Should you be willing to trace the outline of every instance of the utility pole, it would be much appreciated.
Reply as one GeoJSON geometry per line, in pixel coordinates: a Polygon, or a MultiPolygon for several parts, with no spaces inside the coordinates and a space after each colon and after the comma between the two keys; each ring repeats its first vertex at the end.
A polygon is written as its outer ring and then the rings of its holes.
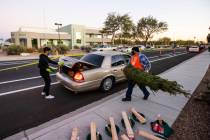
{"type": "Polygon", "coordinates": [[[60,42],[61,44],[60,37],[60,28],[59,27],[63,25],[60,23],[55,23],[56,26],[58,26],[58,30],[57,28],[58,32],[58,45],[60,48],[60,42]]]}

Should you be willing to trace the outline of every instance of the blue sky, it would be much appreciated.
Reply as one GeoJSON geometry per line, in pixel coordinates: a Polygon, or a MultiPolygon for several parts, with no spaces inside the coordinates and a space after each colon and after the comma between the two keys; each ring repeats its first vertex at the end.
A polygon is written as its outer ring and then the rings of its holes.
{"type": "Polygon", "coordinates": [[[56,0],[58,1],[52,0],[0,0],[0,38],[5,38],[10,37],[10,32],[18,30],[18,28],[22,26],[37,27],[46,27],[55,28],[54,23],[56,22],[60,22],[64,25],[70,24],[72,23],[76,24],[80,24],[92,27],[103,27],[103,23],[108,13],[113,12],[117,12],[121,14],[128,13],[132,18],[135,23],[141,18],[149,15],[153,16],[159,20],[166,21],[169,26],[169,30],[165,33],[156,35],[155,39],[165,36],[170,36],[173,40],[182,39],[193,39],[195,35],[196,40],[205,40],[207,33],[210,32],[208,29],[210,26],[210,0],[56,0]]]}

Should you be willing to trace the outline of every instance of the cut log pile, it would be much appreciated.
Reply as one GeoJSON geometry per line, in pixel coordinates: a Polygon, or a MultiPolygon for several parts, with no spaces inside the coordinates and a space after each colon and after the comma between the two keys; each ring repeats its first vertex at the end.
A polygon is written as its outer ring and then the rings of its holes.
{"type": "MultiPolygon", "coordinates": [[[[118,136],[119,128],[116,124],[113,117],[109,117],[109,121],[108,119],[109,125],[106,125],[106,127],[109,126],[108,129],[109,132],[110,130],[111,135],[110,135],[112,140],[133,140],[135,139],[135,135],[134,131],[132,127],[132,123],[131,123],[130,119],[125,111],[123,111],[121,112],[123,123],[124,121],[125,129],[125,133],[118,136]],[[118,127],[118,131],[117,129],[118,127]]],[[[87,140],[101,140],[101,137],[99,137],[99,135],[102,136],[97,131],[97,126],[95,122],[91,122],[90,125],[90,133],[87,138],[87,140]]],[[[152,133],[142,130],[138,130],[136,136],[144,137],[145,139],[152,140],[162,140],[162,139],[158,137],[153,135],[152,133]]],[[[137,119],[139,122],[139,123],[144,124],[147,122],[146,118],[140,114],[140,113],[136,111],[136,109],[132,107],[130,110],[130,113],[134,114],[137,119]]],[[[79,132],[78,128],[73,128],[72,131],[71,135],[71,139],[69,140],[79,140],[79,132]]]]}

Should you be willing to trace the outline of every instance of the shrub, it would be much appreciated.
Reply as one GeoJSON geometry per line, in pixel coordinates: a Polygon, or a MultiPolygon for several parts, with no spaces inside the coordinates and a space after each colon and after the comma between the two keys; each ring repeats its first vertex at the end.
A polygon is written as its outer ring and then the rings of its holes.
{"type": "Polygon", "coordinates": [[[80,49],[80,47],[79,46],[75,46],[72,48],[76,49],[80,49]]]}
{"type": "Polygon", "coordinates": [[[91,46],[85,46],[83,50],[87,52],[90,52],[91,50],[91,46]]]}
{"type": "Polygon", "coordinates": [[[8,46],[7,49],[6,47],[4,51],[8,52],[7,53],[7,55],[20,55],[20,53],[26,52],[26,47],[15,45],[10,45],[12,46],[8,46]]]}
{"type": "Polygon", "coordinates": [[[32,53],[36,51],[38,51],[34,48],[27,48],[26,51],[28,53],[32,53]]]}
{"type": "Polygon", "coordinates": [[[69,47],[64,45],[59,45],[61,46],[57,46],[53,47],[53,51],[55,55],[57,50],[59,54],[63,54],[68,53],[66,52],[70,50],[70,48],[69,47]]]}

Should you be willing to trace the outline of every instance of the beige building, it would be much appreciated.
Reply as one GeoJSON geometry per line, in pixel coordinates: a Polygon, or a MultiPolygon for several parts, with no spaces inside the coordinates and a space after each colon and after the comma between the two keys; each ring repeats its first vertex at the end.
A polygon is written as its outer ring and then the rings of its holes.
{"type": "Polygon", "coordinates": [[[58,30],[43,28],[35,28],[23,27],[19,28],[19,30],[11,33],[11,38],[13,43],[17,45],[25,46],[29,48],[40,48],[46,46],[54,46],[58,45],[59,39],[59,35],[60,33],[60,40],[61,44],[73,48],[76,46],[80,47],[83,46],[99,44],[106,44],[111,43],[111,38],[112,37],[103,35],[100,33],[100,29],[92,28],[88,28],[82,25],[75,25],[71,24],[60,28],[59,33],[58,35],[58,30]]]}

